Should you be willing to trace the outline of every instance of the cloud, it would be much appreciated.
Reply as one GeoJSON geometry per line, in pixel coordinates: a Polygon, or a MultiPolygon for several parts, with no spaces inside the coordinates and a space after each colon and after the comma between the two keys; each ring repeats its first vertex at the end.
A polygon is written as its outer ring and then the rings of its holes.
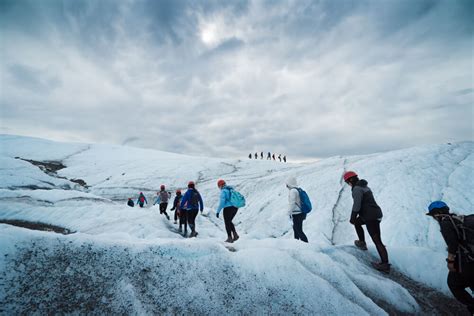
{"type": "Polygon", "coordinates": [[[473,97],[472,66],[473,6],[472,1],[311,1],[198,1],[50,1],[46,3],[22,1],[1,1],[0,18],[2,45],[2,83],[0,103],[1,129],[12,133],[85,141],[124,144],[197,155],[244,156],[251,151],[276,151],[295,157],[322,157],[344,154],[361,154],[428,143],[473,139],[473,97]]]}

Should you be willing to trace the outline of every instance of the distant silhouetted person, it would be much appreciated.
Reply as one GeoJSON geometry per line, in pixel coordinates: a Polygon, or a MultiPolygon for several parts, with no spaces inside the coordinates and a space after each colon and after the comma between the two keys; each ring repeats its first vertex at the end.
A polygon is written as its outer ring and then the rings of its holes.
{"type": "Polygon", "coordinates": [[[285,157],[284,155],[283,160],[286,164],[286,156],[285,157]]]}
{"type": "Polygon", "coordinates": [[[147,204],[147,200],[143,193],[144,192],[140,192],[139,196],[136,203],[137,204],[142,208],[143,208],[145,203],[147,204]]]}
{"type": "Polygon", "coordinates": [[[263,159],[264,155],[264,153],[262,151],[260,157],[261,155],[261,159],[263,159]]]}
{"type": "Polygon", "coordinates": [[[248,159],[252,159],[252,154],[250,153],[248,157],[250,158],[248,159]]]}
{"type": "Polygon", "coordinates": [[[258,159],[258,153],[256,151],[255,155],[255,159],[258,159]]]}
{"type": "Polygon", "coordinates": [[[275,158],[275,154],[272,155],[273,160],[277,160],[275,158]]]}
{"type": "Polygon", "coordinates": [[[280,162],[282,161],[281,156],[281,154],[279,154],[278,158],[280,162]]]}
{"type": "Polygon", "coordinates": [[[127,205],[131,207],[134,207],[134,201],[130,198],[128,198],[128,200],[127,205]]]}
{"type": "Polygon", "coordinates": [[[267,160],[271,160],[271,154],[269,151],[267,155],[267,160]]]}

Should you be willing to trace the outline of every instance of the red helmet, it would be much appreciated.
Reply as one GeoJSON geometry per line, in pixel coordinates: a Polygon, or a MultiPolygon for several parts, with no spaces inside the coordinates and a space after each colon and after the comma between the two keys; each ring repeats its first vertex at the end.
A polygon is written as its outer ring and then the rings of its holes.
{"type": "Polygon", "coordinates": [[[189,181],[188,184],[188,188],[194,187],[195,186],[195,182],[193,181],[189,181]]]}
{"type": "Polygon", "coordinates": [[[160,187],[161,190],[165,190],[165,186],[163,183],[160,187]]]}
{"type": "Polygon", "coordinates": [[[226,184],[226,183],[223,179],[219,179],[217,182],[217,186],[220,187],[226,184]]]}
{"type": "Polygon", "coordinates": [[[345,182],[346,182],[351,178],[359,175],[356,175],[358,174],[353,171],[348,171],[344,173],[343,177],[345,182]]]}

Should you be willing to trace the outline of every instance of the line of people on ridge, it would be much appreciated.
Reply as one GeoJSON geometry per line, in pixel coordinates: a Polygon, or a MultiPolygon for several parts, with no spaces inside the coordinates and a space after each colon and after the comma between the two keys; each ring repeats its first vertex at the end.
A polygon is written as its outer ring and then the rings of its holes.
{"type": "MultiPolygon", "coordinates": [[[[448,247],[447,267],[449,271],[447,280],[448,286],[455,298],[466,306],[471,314],[474,314],[474,297],[465,290],[469,288],[474,292],[474,215],[460,216],[450,212],[447,204],[442,201],[433,201],[428,207],[428,214],[439,223],[441,233],[448,247]]],[[[387,250],[381,239],[380,225],[383,215],[381,208],[376,202],[373,194],[366,180],[360,179],[355,171],[346,171],[343,176],[344,182],[351,187],[353,203],[349,222],[354,226],[358,239],[354,241],[354,245],[360,250],[367,251],[367,246],[363,226],[365,225],[368,233],[374,243],[380,258],[380,262],[371,262],[372,266],[379,271],[386,273],[390,272],[390,265],[387,250]]],[[[188,185],[188,190],[182,198],[180,189],[176,191],[176,196],[171,210],[175,210],[175,224],[178,216],[180,220],[179,232],[184,225],[184,232],[183,237],[187,235],[187,223],[191,230],[190,238],[198,235],[195,229],[195,219],[199,211],[203,212],[203,203],[201,195],[195,188],[194,182],[190,181],[188,185]]],[[[286,186],[289,191],[287,212],[293,223],[294,238],[307,243],[308,239],[303,230],[303,222],[306,218],[306,214],[303,210],[302,189],[298,187],[296,178],[290,176],[286,181],[286,186]]],[[[221,192],[216,214],[218,218],[221,211],[224,215],[225,227],[228,239],[224,242],[232,243],[240,238],[232,221],[239,209],[232,202],[233,187],[227,185],[224,180],[219,179],[217,185],[221,192]]],[[[141,208],[146,201],[142,191],[137,201],[141,208]]],[[[169,220],[166,210],[167,204],[162,208],[160,203],[160,213],[165,215],[169,220]]],[[[169,199],[171,192],[165,192],[169,199]]],[[[163,184],[159,193],[165,189],[163,184]]]]}
{"type": "MultiPolygon", "coordinates": [[[[282,158],[282,154],[279,154],[278,157],[276,157],[274,152],[273,154],[269,152],[268,151],[266,160],[272,160],[276,161],[277,158],[281,163],[282,161],[286,163],[287,161],[286,155],[285,154],[282,158]]],[[[250,153],[248,156],[249,159],[252,159],[254,156],[254,159],[258,159],[259,156],[257,152],[254,154],[250,153]]],[[[260,159],[263,160],[264,158],[264,152],[261,152],[260,155],[260,159]]]]}

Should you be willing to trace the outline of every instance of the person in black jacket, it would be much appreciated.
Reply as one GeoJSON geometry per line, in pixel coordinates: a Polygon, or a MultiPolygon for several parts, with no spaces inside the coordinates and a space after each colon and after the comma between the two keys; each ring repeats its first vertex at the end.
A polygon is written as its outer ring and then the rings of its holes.
{"type": "Polygon", "coordinates": [[[185,233],[187,230],[187,226],[185,220],[185,218],[182,218],[180,210],[180,205],[182,197],[181,190],[179,189],[177,190],[176,191],[176,195],[173,204],[173,208],[172,206],[171,211],[175,211],[174,220],[175,225],[177,222],[178,217],[179,219],[179,232],[182,232],[182,226],[184,221],[185,229],[185,233]]]}
{"type": "Polygon", "coordinates": [[[381,263],[372,262],[373,267],[378,270],[386,273],[390,272],[390,265],[388,259],[388,254],[386,248],[383,244],[381,238],[380,223],[383,216],[381,208],[377,204],[366,180],[359,180],[358,176],[354,171],[349,171],[344,174],[344,181],[352,188],[353,206],[350,221],[354,226],[359,239],[353,242],[357,247],[363,250],[367,250],[367,246],[365,241],[364,230],[362,225],[366,225],[367,230],[371,238],[375,245],[381,260],[381,263]]]}
{"type": "MultiPolygon", "coordinates": [[[[425,215],[431,216],[438,221],[442,235],[448,247],[447,267],[449,271],[447,281],[448,286],[454,297],[460,302],[464,304],[472,315],[474,315],[474,297],[465,290],[469,287],[474,291],[474,259],[474,255],[469,251],[467,243],[468,240],[472,241],[473,235],[473,231],[464,232],[467,236],[462,240],[460,231],[456,224],[457,219],[457,215],[450,213],[448,205],[442,201],[433,201],[428,208],[429,212],[425,215]]],[[[472,226],[474,223],[467,221],[472,221],[472,217],[465,216],[463,226],[472,226]]]]}
{"type": "Polygon", "coordinates": [[[127,205],[131,207],[134,207],[134,201],[130,198],[128,198],[128,200],[127,205]]]}

